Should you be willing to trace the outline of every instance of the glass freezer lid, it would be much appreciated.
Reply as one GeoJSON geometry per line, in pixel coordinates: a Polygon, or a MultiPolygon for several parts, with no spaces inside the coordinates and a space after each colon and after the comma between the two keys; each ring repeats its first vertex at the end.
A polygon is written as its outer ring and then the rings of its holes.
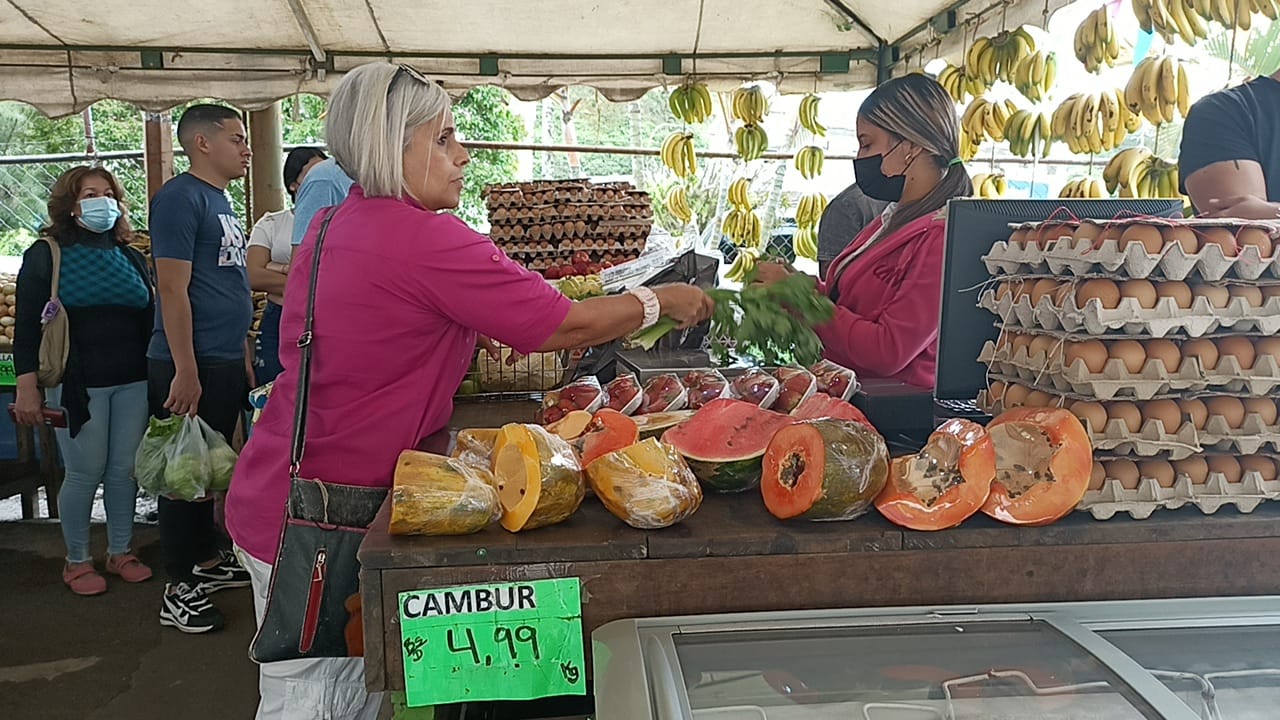
{"type": "Polygon", "coordinates": [[[1205,720],[1274,720],[1280,716],[1280,626],[1250,626],[1098,630],[1098,634],[1137,661],[1205,720]]]}
{"type": "Polygon", "coordinates": [[[680,633],[671,636],[693,717],[710,720],[814,720],[860,718],[867,720],[990,720],[1034,718],[1041,720],[1123,720],[1159,717],[1135,692],[1088,653],[1045,622],[1030,620],[906,625],[778,629],[680,633]]]}

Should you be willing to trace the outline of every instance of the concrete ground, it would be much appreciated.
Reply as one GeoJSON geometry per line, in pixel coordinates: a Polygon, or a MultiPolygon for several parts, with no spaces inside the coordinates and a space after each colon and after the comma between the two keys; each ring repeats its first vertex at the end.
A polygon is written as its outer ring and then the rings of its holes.
{"type": "MultiPolygon", "coordinates": [[[[225,630],[201,636],[189,636],[157,623],[162,586],[157,527],[138,524],[134,544],[140,558],[158,572],[156,578],[134,586],[108,575],[108,592],[97,597],[76,597],[63,586],[60,575],[65,550],[56,521],[0,522],[0,703],[3,716],[15,720],[144,720],[252,718],[258,701],[256,667],[245,654],[254,630],[252,601],[249,589],[223,590],[212,598],[228,619],[225,630]]],[[[92,528],[95,556],[106,552],[104,527],[96,523],[92,528]]]]}

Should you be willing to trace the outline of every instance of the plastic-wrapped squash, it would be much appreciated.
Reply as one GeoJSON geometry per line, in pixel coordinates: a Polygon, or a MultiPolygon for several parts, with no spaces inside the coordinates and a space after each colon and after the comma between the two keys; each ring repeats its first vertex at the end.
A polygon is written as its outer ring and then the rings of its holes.
{"type": "Polygon", "coordinates": [[[396,466],[391,494],[392,502],[389,532],[394,535],[460,535],[478,532],[500,517],[501,509],[498,494],[489,471],[467,465],[456,459],[413,450],[404,450],[399,457],[396,466]]]}
{"type": "Polygon", "coordinates": [[[664,528],[680,522],[694,513],[702,501],[701,487],[685,460],[676,449],[651,438],[601,457],[587,466],[586,472],[593,491],[609,511],[630,526],[640,529],[664,528]]]}
{"type": "Polygon", "coordinates": [[[458,431],[454,449],[450,456],[461,461],[466,465],[487,470],[491,469],[493,452],[500,432],[498,428],[479,428],[475,429],[465,429],[458,431]]]}
{"type": "Polygon", "coordinates": [[[800,518],[815,521],[849,520],[865,514],[885,486],[888,475],[888,452],[884,439],[875,431],[858,421],[821,419],[801,422],[781,429],[773,436],[764,455],[761,487],[764,503],[771,514],[780,519],[800,518]]]}
{"type": "Polygon", "coordinates": [[[578,457],[568,442],[537,425],[509,424],[501,428],[494,448],[492,469],[502,508],[501,526],[512,532],[534,529],[562,522],[575,512],[585,497],[585,484],[578,457]]]}

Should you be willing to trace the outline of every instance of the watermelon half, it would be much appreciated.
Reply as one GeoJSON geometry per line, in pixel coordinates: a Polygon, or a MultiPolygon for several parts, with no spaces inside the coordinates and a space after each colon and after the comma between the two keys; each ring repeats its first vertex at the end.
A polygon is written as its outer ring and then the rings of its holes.
{"type": "Polygon", "coordinates": [[[723,493],[741,492],[758,486],[762,471],[762,458],[774,433],[795,421],[792,417],[763,409],[751,403],[732,399],[717,399],[703,406],[687,421],[666,431],[661,441],[675,447],[684,457],[700,482],[708,489],[723,493]]]}

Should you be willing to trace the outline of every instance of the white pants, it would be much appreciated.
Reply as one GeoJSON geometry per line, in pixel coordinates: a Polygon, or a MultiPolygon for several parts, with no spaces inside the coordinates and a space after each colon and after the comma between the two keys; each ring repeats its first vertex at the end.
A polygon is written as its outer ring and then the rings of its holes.
{"type": "MultiPolygon", "coordinates": [[[[292,660],[260,664],[260,701],[256,720],[377,720],[383,694],[370,694],[365,690],[363,658],[332,658],[312,660],[292,660]]],[[[250,572],[254,597],[256,622],[260,626],[265,613],[272,566],[258,560],[237,547],[236,554],[242,564],[250,572]]]]}

